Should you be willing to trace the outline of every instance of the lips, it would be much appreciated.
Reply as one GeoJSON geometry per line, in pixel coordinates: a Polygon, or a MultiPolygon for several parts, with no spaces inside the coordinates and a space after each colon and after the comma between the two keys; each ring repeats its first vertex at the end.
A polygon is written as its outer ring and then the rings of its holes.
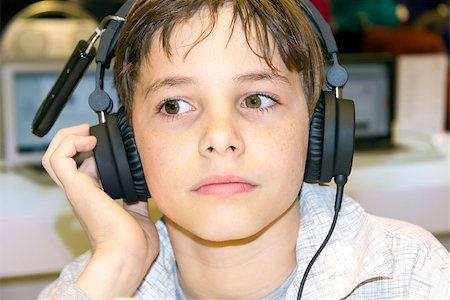
{"type": "Polygon", "coordinates": [[[204,179],[197,184],[191,189],[192,191],[202,195],[230,195],[242,193],[246,193],[254,190],[258,185],[244,178],[238,176],[230,175],[224,176],[212,175],[214,176],[209,176],[204,179]]]}

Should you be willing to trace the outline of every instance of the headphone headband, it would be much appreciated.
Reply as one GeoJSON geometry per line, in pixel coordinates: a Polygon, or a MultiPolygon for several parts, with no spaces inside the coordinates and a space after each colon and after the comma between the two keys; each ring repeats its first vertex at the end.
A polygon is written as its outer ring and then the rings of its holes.
{"type": "Polygon", "coordinates": [[[314,5],[308,0],[296,0],[297,5],[301,8],[306,15],[310,21],[319,39],[323,46],[326,50],[330,59],[332,54],[333,53],[338,53],[338,49],[330,27],[323,17],[314,5]]]}
{"type": "MultiPolygon", "coordinates": [[[[104,32],[101,37],[97,54],[95,59],[97,64],[101,64],[105,66],[105,68],[109,68],[111,61],[115,54],[114,53],[117,42],[123,23],[122,21],[112,20],[107,26],[104,32]]],[[[115,15],[124,19],[128,14],[135,1],[136,0],[129,0],[122,5],[115,15]]]]}
{"type": "MultiPolygon", "coordinates": [[[[309,0],[295,0],[296,4],[300,7],[309,19],[314,29],[322,44],[331,58],[332,53],[338,53],[338,49],[330,27],[318,10],[309,0]]],[[[102,37],[103,42],[100,43],[99,49],[96,58],[96,62],[100,62],[105,63],[107,57],[111,56],[117,42],[117,37],[120,32],[121,25],[116,22],[110,22],[105,31],[102,37]]],[[[125,18],[129,12],[135,1],[136,0],[129,0],[122,5],[115,15],[121,17],[125,18]]]]}
{"type": "Polygon", "coordinates": [[[337,57],[338,51],[337,45],[332,32],[331,28],[317,9],[309,0],[296,0],[297,5],[301,8],[310,21],[313,28],[322,45],[328,54],[328,59],[332,61],[332,65],[326,75],[326,83],[328,88],[332,90],[336,89],[336,96],[339,97],[339,88],[342,88],[348,80],[348,72],[340,64],[337,57]]]}

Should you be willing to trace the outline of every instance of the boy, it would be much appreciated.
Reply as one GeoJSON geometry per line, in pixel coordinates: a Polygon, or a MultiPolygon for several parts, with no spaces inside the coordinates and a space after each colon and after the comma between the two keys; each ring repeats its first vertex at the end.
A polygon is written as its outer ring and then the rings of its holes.
{"type": "MultiPolygon", "coordinates": [[[[57,184],[63,188],[90,240],[92,251],[64,269],[59,279],[40,294],[42,298],[108,299],[132,295],[144,299],[295,299],[305,268],[327,233],[333,214],[334,190],[316,185],[302,184],[307,150],[309,120],[322,86],[323,70],[320,45],[306,17],[293,0],[263,1],[223,1],[143,0],[136,3],[127,17],[116,49],[115,84],[134,132],[152,199],[165,216],[155,225],[149,220],[146,203],[119,206],[97,186],[94,161],[88,158],[78,170],[73,156],[94,149],[97,140],[89,134],[87,124],[65,129],[57,134],[43,158],[43,165],[57,184]]],[[[305,299],[377,298],[444,299],[450,295],[450,255],[431,235],[414,226],[368,215],[351,199],[345,197],[335,232],[311,271],[303,292],[305,299]]]]}

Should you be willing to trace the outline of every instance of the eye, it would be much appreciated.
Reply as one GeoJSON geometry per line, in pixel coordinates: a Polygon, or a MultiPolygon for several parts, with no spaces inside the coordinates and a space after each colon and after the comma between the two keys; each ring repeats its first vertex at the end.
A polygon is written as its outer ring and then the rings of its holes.
{"type": "Polygon", "coordinates": [[[246,97],[245,98],[242,103],[242,107],[249,108],[258,109],[267,108],[273,106],[276,102],[270,97],[265,95],[259,94],[253,94],[246,97]]]}
{"type": "Polygon", "coordinates": [[[165,114],[172,115],[181,114],[187,112],[191,110],[191,105],[186,102],[182,100],[178,99],[171,99],[164,102],[161,107],[161,112],[165,114]]]}

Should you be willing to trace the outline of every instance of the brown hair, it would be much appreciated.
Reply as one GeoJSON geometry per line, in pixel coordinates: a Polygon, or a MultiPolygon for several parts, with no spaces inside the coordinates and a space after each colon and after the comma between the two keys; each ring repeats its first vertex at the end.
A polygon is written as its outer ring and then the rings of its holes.
{"type": "Polygon", "coordinates": [[[223,5],[228,4],[233,7],[232,31],[237,20],[241,21],[247,41],[253,52],[265,60],[269,67],[276,71],[271,61],[275,46],[287,68],[291,71],[296,70],[300,75],[310,111],[312,111],[319,97],[323,82],[323,56],[320,44],[308,19],[294,0],[145,0],[137,0],[128,15],[122,29],[116,48],[116,60],[114,70],[114,80],[118,95],[131,121],[132,102],[139,68],[146,59],[150,59],[147,55],[152,42],[158,41],[153,38],[159,34],[160,45],[170,58],[171,52],[170,40],[172,31],[176,25],[187,21],[204,8],[210,14],[210,25],[198,38],[196,44],[205,38],[213,30],[220,9],[223,5]],[[252,33],[255,33],[260,55],[251,47],[250,40],[252,33]]]}

